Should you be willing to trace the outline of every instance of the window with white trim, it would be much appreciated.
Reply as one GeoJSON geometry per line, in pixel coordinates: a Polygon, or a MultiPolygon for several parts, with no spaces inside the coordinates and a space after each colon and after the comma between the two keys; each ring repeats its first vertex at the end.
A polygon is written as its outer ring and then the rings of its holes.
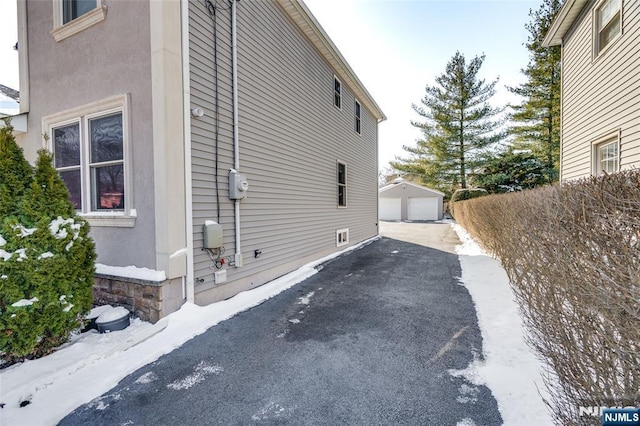
{"type": "Polygon", "coordinates": [[[355,120],[354,125],[355,123],[355,131],[357,134],[361,134],[361,105],[356,99],[354,108],[355,120]]]}
{"type": "Polygon", "coordinates": [[[595,174],[600,174],[605,173],[609,174],[619,171],[619,143],[617,137],[594,145],[594,170],[595,174]]]}
{"type": "MultiPolygon", "coordinates": [[[[70,192],[70,199],[76,209],[82,214],[98,216],[125,217],[131,214],[131,196],[128,176],[127,153],[129,144],[127,110],[128,96],[121,95],[87,106],[43,118],[43,127],[49,137],[49,146],[54,156],[54,165],[70,192]]],[[[134,226],[131,224],[118,224],[108,223],[113,226],[134,226]]]]}
{"type": "Polygon", "coordinates": [[[614,41],[622,33],[622,0],[605,0],[594,9],[595,33],[594,32],[595,52],[597,56],[614,41]]]}
{"type": "Polygon", "coordinates": [[[347,228],[345,229],[341,229],[336,231],[336,246],[339,247],[345,245],[349,243],[349,229],[347,228]]]}
{"type": "Polygon", "coordinates": [[[339,162],[337,164],[337,183],[338,207],[347,207],[347,189],[346,164],[339,162]]]}
{"type": "Polygon", "coordinates": [[[51,33],[58,42],[100,22],[106,18],[106,10],[102,4],[102,0],[53,0],[53,17],[54,27],[51,33]]]}
{"type": "Polygon", "coordinates": [[[337,79],[337,77],[334,77],[334,106],[335,106],[339,109],[341,109],[341,101],[342,95],[341,84],[340,80],[337,79]]]}

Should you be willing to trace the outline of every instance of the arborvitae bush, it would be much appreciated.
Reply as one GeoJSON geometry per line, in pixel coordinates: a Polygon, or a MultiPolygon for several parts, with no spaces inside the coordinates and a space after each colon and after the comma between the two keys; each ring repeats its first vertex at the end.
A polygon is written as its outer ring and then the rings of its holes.
{"type": "Polygon", "coordinates": [[[8,216],[17,214],[18,204],[25,190],[29,187],[32,176],[32,168],[24,157],[22,149],[17,145],[12,135],[13,129],[8,119],[4,119],[5,126],[0,128],[0,220],[8,216]]]}
{"type": "MultiPolygon", "coordinates": [[[[70,333],[81,325],[83,316],[91,307],[95,252],[94,243],[88,235],[89,225],[85,220],[76,216],[66,188],[53,166],[51,153],[41,149],[33,176],[21,177],[25,188],[12,187],[13,196],[6,201],[2,199],[4,211],[9,211],[7,205],[15,206],[11,214],[4,216],[0,233],[0,353],[3,359],[10,362],[24,358],[35,358],[49,353],[68,339],[70,333]]],[[[9,152],[18,153],[13,161],[19,165],[25,160],[10,131],[0,135],[0,145],[9,152]]],[[[9,167],[0,167],[0,182],[11,181],[14,169],[9,167]]]]}

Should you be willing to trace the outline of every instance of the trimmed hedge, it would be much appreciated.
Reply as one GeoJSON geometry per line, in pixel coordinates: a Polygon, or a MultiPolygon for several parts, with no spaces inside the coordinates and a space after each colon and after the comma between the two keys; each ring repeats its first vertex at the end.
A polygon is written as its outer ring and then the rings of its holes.
{"type": "Polygon", "coordinates": [[[640,406],[640,171],[628,171],[524,192],[496,195],[456,203],[456,220],[500,259],[508,275],[530,333],[529,342],[548,367],[546,385],[550,393],[549,405],[558,424],[600,424],[600,419],[579,416],[579,407],[640,406]]]}
{"type": "Polygon", "coordinates": [[[458,189],[453,193],[449,202],[449,210],[451,215],[454,216],[454,203],[460,201],[468,200],[481,197],[488,195],[488,191],[484,189],[480,188],[465,188],[463,189],[458,189]]]}

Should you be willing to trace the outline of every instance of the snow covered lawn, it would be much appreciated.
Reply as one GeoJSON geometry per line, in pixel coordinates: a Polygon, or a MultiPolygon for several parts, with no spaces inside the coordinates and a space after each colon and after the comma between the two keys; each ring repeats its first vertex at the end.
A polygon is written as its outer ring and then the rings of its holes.
{"type": "MultiPolygon", "coordinates": [[[[371,242],[370,240],[361,244],[307,265],[279,279],[225,301],[202,307],[187,303],[178,311],[153,325],[136,319],[127,329],[107,334],[92,332],[74,336],[71,341],[52,355],[10,367],[0,372],[0,425],[53,425],[79,406],[109,391],[123,378],[143,366],[156,360],[209,328],[282,292],[316,273],[316,266],[346,251],[353,250],[371,242]]],[[[469,289],[476,306],[483,339],[485,361],[476,360],[464,371],[449,371],[453,375],[463,376],[475,384],[486,384],[493,392],[506,425],[523,426],[531,425],[544,426],[552,423],[535,385],[543,391],[540,373],[541,365],[525,346],[521,322],[504,271],[497,261],[484,254],[460,227],[453,225],[463,243],[458,249],[462,270],[461,282],[469,289]]],[[[461,425],[472,426],[473,422],[467,419],[461,425]]]]}

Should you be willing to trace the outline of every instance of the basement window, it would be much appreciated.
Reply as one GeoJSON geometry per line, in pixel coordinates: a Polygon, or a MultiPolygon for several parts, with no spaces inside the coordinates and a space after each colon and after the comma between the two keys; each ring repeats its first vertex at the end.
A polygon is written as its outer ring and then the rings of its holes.
{"type": "Polygon", "coordinates": [[[341,229],[336,231],[336,246],[339,247],[345,245],[349,243],[349,229],[347,228],[345,229],[341,229]]]}

